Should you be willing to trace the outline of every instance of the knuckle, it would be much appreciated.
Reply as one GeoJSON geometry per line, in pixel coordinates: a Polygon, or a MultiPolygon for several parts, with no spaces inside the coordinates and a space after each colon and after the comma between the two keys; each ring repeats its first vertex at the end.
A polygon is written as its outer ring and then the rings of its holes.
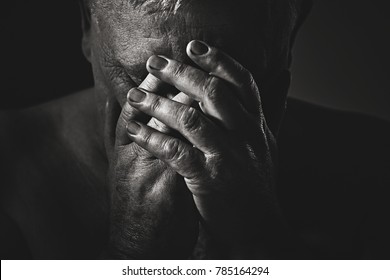
{"type": "Polygon", "coordinates": [[[201,116],[199,112],[195,109],[191,107],[192,108],[187,109],[183,111],[180,117],[180,122],[182,125],[184,130],[191,132],[193,132],[199,129],[201,120],[201,116]]]}
{"type": "Polygon", "coordinates": [[[255,83],[254,77],[253,76],[250,71],[243,67],[241,70],[240,80],[239,85],[239,87],[243,87],[244,88],[253,86],[255,83]]]}
{"type": "Polygon", "coordinates": [[[144,144],[146,146],[150,146],[152,141],[152,133],[148,132],[147,132],[142,133],[141,131],[141,140],[144,144]]]}
{"type": "Polygon", "coordinates": [[[218,49],[213,47],[210,53],[211,53],[214,58],[214,62],[215,60],[218,64],[222,61],[225,60],[225,56],[223,52],[222,52],[218,49]]]}
{"type": "Polygon", "coordinates": [[[215,67],[214,71],[218,73],[226,71],[225,70],[226,65],[227,67],[227,63],[228,61],[226,55],[222,51],[216,50],[214,50],[213,53],[213,59],[214,69],[215,67]]]}
{"type": "Polygon", "coordinates": [[[176,139],[171,139],[164,141],[164,143],[162,145],[163,153],[166,160],[170,161],[174,161],[180,159],[182,156],[183,149],[180,140],[176,139]]]}
{"type": "Polygon", "coordinates": [[[130,120],[132,119],[132,115],[131,112],[130,112],[123,110],[120,116],[121,122],[126,123],[130,120]]]}
{"type": "Polygon", "coordinates": [[[153,128],[161,132],[165,133],[169,131],[168,127],[163,123],[154,118],[153,117],[150,121],[150,123],[148,125],[153,128]]]}
{"type": "Polygon", "coordinates": [[[203,90],[205,94],[205,97],[210,101],[214,103],[218,101],[220,95],[224,90],[224,85],[223,81],[218,78],[214,76],[210,76],[206,81],[205,85],[203,90]]]}
{"type": "Polygon", "coordinates": [[[136,109],[132,107],[126,102],[124,106],[120,115],[121,119],[126,122],[130,120],[134,117],[134,113],[137,111],[136,109]]]}
{"type": "Polygon", "coordinates": [[[185,73],[187,68],[184,64],[180,63],[177,63],[173,68],[173,76],[176,77],[182,77],[185,73]]]}
{"type": "Polygon", "coordinates": [[[158,111],[161,107],[162,103],[161,104],[161,99],[157,96],[156,96],[151,100],[150,105],[150,110],[156,112],[154,111],[158,111]]]}

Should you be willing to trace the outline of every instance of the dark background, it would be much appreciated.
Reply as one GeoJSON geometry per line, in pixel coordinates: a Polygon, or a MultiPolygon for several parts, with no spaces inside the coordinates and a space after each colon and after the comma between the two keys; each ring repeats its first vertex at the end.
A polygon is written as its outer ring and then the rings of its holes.
{"type": "MultiPolygon", "coordinates": [[[[330,1],[320,0],[315,2],[312,13],[299,35],[294,52],[295,56],[293,68],[294,74],[291,95],[308,101],[333,107],[366,113],[390,120],[390,88],[388,82],[389,72],[390,28],[389,11],[387,1],[379,0],[366,1],[354,0],[330,1]]],[[[3,90],[0,108],[9,108],[25,106],[51,99],[92,85],[92,79],[89,65],[82,55],[80,45],[81,38],[79,8],[76,0],[64,1],[40,0],[42,1],[18,1],[2,4],[1,44],[2,52],[2,86],[3,90]]]]}
{"type": "Polygon", "coordinates": [[[366,1],[358,0],[316,0],[311,14],[300,33],[294,50],[295,54],[293,83],[290,93],[294,96],[316,103],[338,108],[366,113],[390,120],[390,71],[389,67],[390,61],[390,30],[389,1],[377,0],[366,1]]]}

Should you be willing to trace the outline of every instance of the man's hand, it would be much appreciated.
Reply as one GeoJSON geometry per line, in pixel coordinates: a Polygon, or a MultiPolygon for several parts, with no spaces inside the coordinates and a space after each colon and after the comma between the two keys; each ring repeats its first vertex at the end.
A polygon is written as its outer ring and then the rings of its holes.
{"type": "MultiPolygon", "coordinates": [[[[135,109],[127,103],[121,108],[114,98],[108,98],[106,109],[105,131],[106,135],[105,143],[109,160],[110,172],[109,180],[111,200],[110,239],[105,258],[153,259],[172,259],[187,258],[191,253],[196,241],[198,232],[198,217],[192,196],[185,185],[183,177],[179,176],[174,170],[131,141],[127,135],[126,125],[131,129],[131,120],[146,121],[150,119],[135,109]]],[[[150,74],[140,86],[147,90],[158,91],[162,83],[150,74]]],[[[152,118],[148,124],[156,130],[169,133],[169,129],[152,118]]],[[[178,95],[176,99],[186,102],[190,101],[182,95],[178,95]]]]}
{"type": "Polygon", "coordinates": [[[274,192],[276,157],[276,143],[263,115],[259,90],[251,74],[232,58],[215,48],[206,45],[198,41],[192,41],[187,48],[187,55],[203,70],[160,56],[153,56],[148,60],[147,67],[148,71],[159,79],[175,87],[200,104],[198,110],[185,104],[158,95],[149,91],[133,88],[128,95],[129,103],[138,110],[158,120],[181,134],[186,141],[155,129],[141,122],[130,121],[127,127],[130,139],[167,164],[169,168],[184,177],[186,184],[192,195],[204,226],[213,240],[214,245],[221,254],[217,257],[240,258],[255,258],[268,256],[273,248],[272,236],[276,238],[284,226],[277,205],[274,192]]]}

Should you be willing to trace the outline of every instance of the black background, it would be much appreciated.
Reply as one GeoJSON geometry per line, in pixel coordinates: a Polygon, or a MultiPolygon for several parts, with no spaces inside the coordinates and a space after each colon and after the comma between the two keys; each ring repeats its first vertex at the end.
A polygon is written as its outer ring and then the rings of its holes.
{"type": "Polygon", "coordinates": [[[316,0],[311,15],[301,31],[295,48],[294,79],[290,94],[317,103],[327,105],[332,107],[362,112],[390,120],[390,71],[389,67],[390,61],[390,8],[389,1],[377,0],[366,1],[358,0],[316,0]]]}
{"type": "MultiPolygon", "coordinates": [[[[294,77],[290,95],[313,102],[337,108],[363,112],[390,120],[389,54],[390,46],[390,27],[389,12],[387,1],[317,0],[311,15],[299,35],[294,52],[295,56],[293,68],[294,77]]],[[[81,33],[78,1],[56,1],[42,0],[40,1],[11,1],[2,4],[1,44],[2,52],[2,94],[0,109],[25,106],[51,99],[92,85],[92,79],[88,62],[82,56],[80,45],[81,33]]]]}
{"type": "Polygon", "coordinates": [[[5,5],[7,9],[2,8],[3,20],[2,44],[6,68],[5,90],[2,95],[3,99],[0,103],[2,108],[26,106],[57,97],[92,85],[92,80],[90,66],[83,56],[81,50],[81,22],[79,12],[79,6],[77,0],[55,1],[41,0],[39,1],[13,1],[5,5]]]}

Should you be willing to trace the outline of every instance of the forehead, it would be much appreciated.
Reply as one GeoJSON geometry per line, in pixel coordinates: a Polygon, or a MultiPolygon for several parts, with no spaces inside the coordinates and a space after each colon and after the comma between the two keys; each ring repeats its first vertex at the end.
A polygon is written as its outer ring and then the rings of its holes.
{"type": "Polygon", "coordinates": [[[144,4],[135,5],[128,0],[97,0],[94,8],[97,28],[102,40],[115,52],[115,56],[127,60],[132,63],[137,62],[143,64],[151,54],[162,54],[178,60],[186,62],[185,48],[188,42],[195,39],[201,40],[225,51],[236,59],[249,69],[255,69],[264,56],[264,39],[263,29],[265,18],[263,14],[266,10],[260,6],[244,5],[242,1],[201,1],[177,0],[140,1],[144,4]]]}

